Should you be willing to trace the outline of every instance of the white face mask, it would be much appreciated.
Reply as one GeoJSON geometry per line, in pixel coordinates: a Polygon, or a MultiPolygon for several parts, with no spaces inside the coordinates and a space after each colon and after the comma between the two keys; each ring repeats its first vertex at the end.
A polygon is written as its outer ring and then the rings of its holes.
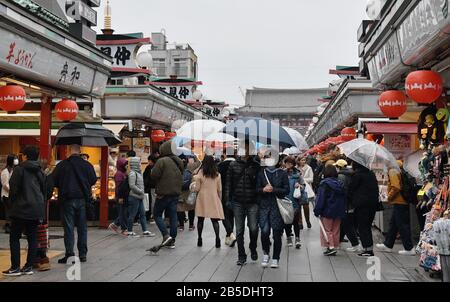
{"type": "Polygon", "coordinates": [[[19,160],[18,159],[14,159],[13,163],[15,166],[19,165],[19,160]]]}
{"type": "Polygon", "coordinates": [[[268,167],[272,167],[276,166],[277,162],[275,159],[272,158],[268,158],[263,160],[263,165],[268,167]]]}

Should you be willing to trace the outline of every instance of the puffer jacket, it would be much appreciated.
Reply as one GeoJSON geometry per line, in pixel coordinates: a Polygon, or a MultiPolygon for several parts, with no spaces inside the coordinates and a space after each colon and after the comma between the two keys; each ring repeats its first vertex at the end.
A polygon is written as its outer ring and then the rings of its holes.
{"type": "Polygon", "coordinates": [[[260,164],[256,161],[254,157],[249,157],[247,161],[242,158],[239,158],[230,164],[227,173],[227,178],[223,196],[226,198],[226,202],[236,202],[242,204],[253,204],[257,203],[256,185],[256,181],[260,168],[260,164]]]}
{"type": "Polygon", "coordinates": [[[316,217],[323,217],[327,218],[334,219],[340,218],[341,219],[345,217],[346,207],[346,199],[345,190],[343,184],[336,178],[330,178],[332,177],[323,179],[319,186],[318,193],[316,197],[316,204],[314,209],[314,213],[316,217]]]}
{"type": "Polygon", "coordinates": [[[179,157],[175,156],[172,150],[172,142],[168,141],[160,146],[160,157],[157,161],[151,172],[151,178],[156,182],[156,186],[155,191],[158,196],[179,196],[182,192],[184,167],[183,163],[179,157]]]}
{"type": "Polygon", "coordinates": [[[130,188],[130,191],[129,196],[132,197],[139,199],[143,199],[145,194],[144,182],[143,177],[141,170],[141,162],[140,158],[136,157],[132,157],[134,158],[130,158],[129,162],[130,170],[128,177],[129,184],[130,188]]]}
{"type": "Polygon", "coordinates": [[[15,168],[10,180],[10,195],[9,195],[11,206],[10,217],[27,220],[35,220],[33,221],[43,220],[45,209],[45,203],[47,196],[46,180],[38,161],[25,161],[19,166],[15,168]]]}

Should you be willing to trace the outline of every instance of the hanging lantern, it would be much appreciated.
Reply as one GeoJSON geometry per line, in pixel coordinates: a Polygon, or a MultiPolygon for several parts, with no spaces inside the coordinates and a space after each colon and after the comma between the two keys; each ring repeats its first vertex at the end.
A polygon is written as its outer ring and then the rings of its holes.
{"type": "Polygon", "coordinates": [[[153,142],[159,143],[164,141],[166,138],[165,132],[162,130],[152,130],[151,134],[151,138],[153,142]]]}
{"type": "Polygon", "coordinates": [[[15,112],[20,110],[24,107],[26,100],[26,93],[24,89],[20,86],[16,85],[10,85],[6,86],[0,87],[0,108],[8,112],[15,112]]]}
{"type": "Polygon", "coordinates": [[[175,137],[176,136],[176,132],[165,132],[165,139],[168,140],[169,140],[175,137]]]}
{"type": "Polygon", "coordinates": [[[401,91],[394,90],[390,90],[382,93],[378,101],[378,105],[381,111],[386,117],[394,119],[398,118],[404,114],[407,110],[407,96],[401,91]]]}
{"type": "Polygon", "coordinates": [[[357,138],[356,130],[355,129],[350,127],[345,127],[341,132],[341,136],[346,142],[357,138]]]}
{"type": "Polygon", "coordinates": [[[418,103],[425,104],[430,104],[437,100],[442,94],[443,90],[443,80],[440,74],[436,72],[428,70],[419,70],[411,73],[407,76],[405,86],[407,95],[411,98],[418,103]]]}
{"type": "Polygon", "coordinates": [[[70,121],[76,119],[79,109],[77,103],[73,100],[67,99],[63,99],[57,103],[55,107],[56,115],[57,118],[62,121],[70,121]]]}

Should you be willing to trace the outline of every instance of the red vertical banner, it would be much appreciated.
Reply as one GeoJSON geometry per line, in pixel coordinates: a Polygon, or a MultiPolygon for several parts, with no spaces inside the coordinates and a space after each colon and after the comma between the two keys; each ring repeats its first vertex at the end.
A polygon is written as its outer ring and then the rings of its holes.
{"type": "Polygon", "coordinates": [[[40,126],[40,156],[42,160],[46,160],[49,164],[51,161],[51,136],[52,114],[52,98],[47,96],[43,96],[41,105],[40,126]]]}
{"type": "Polygon", "coordinates": [[[101,190],[100,197],[100,228],[108,228],[108,205],[109,201],[108,194],[108,183],[109,169],[108,171],[109,147],[102,147],[101,152],[101,171],[100,180],[101,184],[100,186],[101,190]]]}

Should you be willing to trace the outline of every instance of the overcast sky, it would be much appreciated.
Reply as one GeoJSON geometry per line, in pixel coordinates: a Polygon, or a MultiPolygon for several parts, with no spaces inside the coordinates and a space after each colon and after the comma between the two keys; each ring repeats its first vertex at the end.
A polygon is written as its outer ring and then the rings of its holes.
{"type": "MultiPolygon", "coordinates": [[[[192,46],[199,58],[199,79],[205,84],[199,89],[210,98],[236,105],[244,105],[244,98],[239,90],[253,87],[280,88],[310,88],[327,87],[330,80],[335,79],[327,72],[337,65],[357,65],[359,61],[357,53],[357,30],[362,20],[367,19],[365,9],[367,1],[360,0],[197,0],[111,0],[113,29],[118,33],[143,32],[147,36],[164,28],[170,43],[188,43],[192,46]]],[[[103,28],[104,7],[107,0],[102,0],[102,7],[98,9],[98,19],[99,27],[103,28]]]]}

